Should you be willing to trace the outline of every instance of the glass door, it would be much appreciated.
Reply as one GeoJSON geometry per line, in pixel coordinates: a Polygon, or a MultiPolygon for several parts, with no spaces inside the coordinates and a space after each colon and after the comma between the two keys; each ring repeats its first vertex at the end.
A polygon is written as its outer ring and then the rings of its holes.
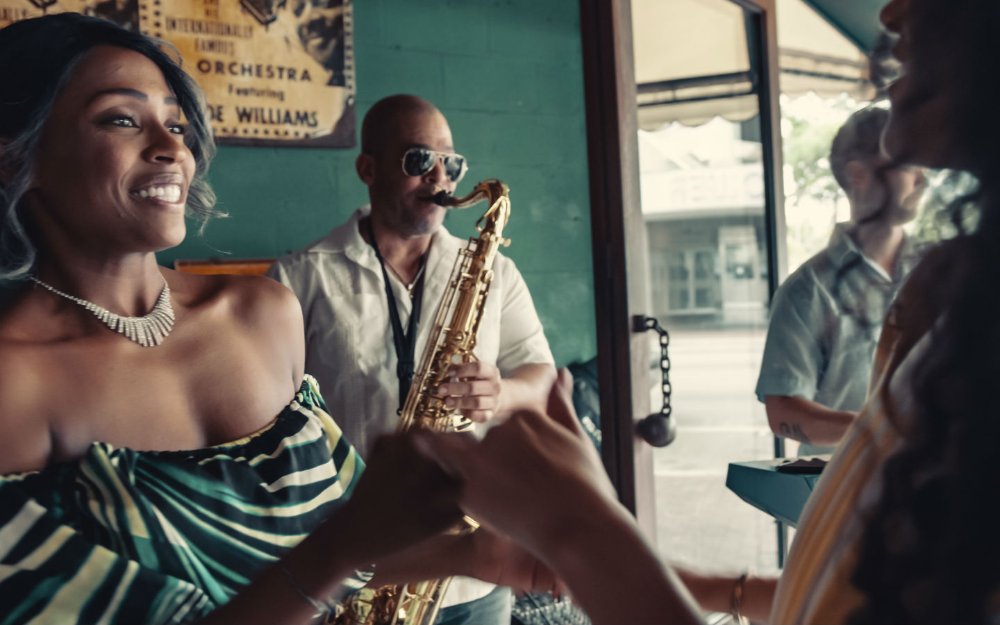
{"type": "MultiPolygon", "coordinates": [[[[779,170],[767,158],[777,152],[771,138],[766,43],[769,4],[711,0],[631,0],[636,95],[641,217],[649,259],[650,314],[670,333],[671,409],[678,436],[671,445],[652,451],[655,537],[663,557],[719,569],[747,566],[761,570],[776,569],[778,548],[774,520],[741,500],[724,486],[729,462],[773,458],[775,444],[762,406],[753,395],[765,336],[773,256],[773,203],[768,206],[768,176],[779,170]]],[[[652,383],[648,412],[660,410],[659,373],[655,370],[632,384],[652,383]]]]}
{"type": "Polygon", "coordinates": [[[742,501],[724,485],[729,462],[773,458],[776,447],[763,408],[753,394],[766,330],[769,295],[780,272],[782,230],[775,199],[781,196],[777,104],[774,0],[611,0],[605,10],[597,0],[582,0],[591,166],[594,249],[602,404],[605,460],[623,501],[633,509],[665,558],[709,567],[772,569],[778,567],[778,537],[773,519],[742,501]],[[631,332],[635,316],[651,319],[669,332],[670,398],[677,439],[667,447],[655,448],[636,434],[636,424],[649,414],[662,413],[659,337],[631,332]]]}

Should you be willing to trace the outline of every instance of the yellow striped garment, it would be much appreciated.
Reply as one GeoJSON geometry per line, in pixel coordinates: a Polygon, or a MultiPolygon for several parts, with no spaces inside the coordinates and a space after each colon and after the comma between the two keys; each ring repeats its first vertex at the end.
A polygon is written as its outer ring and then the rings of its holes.
{"type": "MultiPolygon", "coordinates": [[[[859,543],[864,527],[864,516],[881,495],[883,464],[902,442],[899,426],[905,428],[907,415],[912,414],[912,400],[909,390],[913,368],[926,352],[931,336],[927,334],[908,352],[893,372],[888,366],[892,360],[887,353],[876,355],[876,371],[887,369],[873,384],[867,401],[860,414],[833,454],[804,510],[787,563],[779,583],[770,622],[781,625],[802,624],[832,625],[846,622],[848,618],[861,604],[862,596],[850,581],[856,565],[859,543]],[[892,420],[883,401],[883,385],[888,385],[888,395],[892,404],[892,420]]],[[[880,351],[889,352],[894,341],[884,336],[880,351]]]]}

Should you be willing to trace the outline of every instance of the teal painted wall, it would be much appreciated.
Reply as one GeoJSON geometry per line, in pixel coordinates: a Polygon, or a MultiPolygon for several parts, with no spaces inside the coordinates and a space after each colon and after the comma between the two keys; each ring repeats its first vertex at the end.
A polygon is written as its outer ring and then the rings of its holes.
{"type": "MultiPolygon", "coordinates": [[[[357,0],[354,9],[358,125],[370,105],[385,95],[410,91],[439,105],[451,124],[457,150],[469,158],[472,170],[456,192],[465,195],[480,178],[498,177],[511,186],[512,216],[507,232],[513,243],[503,252],[515,260],[529,285],[558,364],[588,359],[596,354],[584,100],[578,0],[357,0]]],[[[210,222],[202,238],[191,232],[183,245],[159,255],[163,265],[178,259],[273,257],[303,246],[323,236],[368,198],[352,167],[357,150],[221,147],[209,177],[229,218],[210,222]]],[[[472,236],[474,221],[486,206],[482,204],[449,218],[447,227],[458,236],[472,236]]]]}

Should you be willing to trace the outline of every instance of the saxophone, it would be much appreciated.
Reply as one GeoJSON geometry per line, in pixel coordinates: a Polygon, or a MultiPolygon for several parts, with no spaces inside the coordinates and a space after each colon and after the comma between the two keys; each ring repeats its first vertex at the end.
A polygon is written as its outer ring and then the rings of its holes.
{"type": "MultiPolygon", "coordinates": [[[[449,366],[475,360],[473,352],[486,299],[493,277],[492,267],[499,247],[510,242],[501,235],[510,215],[509,188],[499,180],[481,181],[466,197],[455,198],[441,191],[434,199],[440,205],[452,208],[462,208],[487,200],[490,206],[475,224],[480,236],[470,238],[468,244],[460,251],[453,267],[450,279],[436,313],[432,330],[401,412],[399,431],[422,428],[438,431],[468,431],[473,423],[445,404],[434,392],[440,384],[447,382],[449,366]]],[[[342,613],[335,622],[339,625],[430,625],[435,621],[451,578],[445,578],[404,585],[363,588],[347,599],[342,613]]],[[[462,533],[474,531],[479,525],[467,516],[455,531],[462,533]]]]}

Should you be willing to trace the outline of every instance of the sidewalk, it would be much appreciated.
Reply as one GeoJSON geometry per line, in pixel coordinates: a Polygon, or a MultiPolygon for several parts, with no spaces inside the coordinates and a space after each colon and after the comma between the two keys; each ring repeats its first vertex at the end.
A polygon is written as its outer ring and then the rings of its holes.
{"type": "Polygon", "coordinates": [[[724,486],[728,462],[773,457],[773,439],[767,424],[764,409],[753,394],[766,332],[761,330],[728,330],[672,331],[670,348],[673,415],[679,429],[674,444],[654,452],[658,544],[660,552],[666,560],[685,562],[701,567],[737,571],[750,566],[760,572],[776,570],[776,533],[774,519],[745,503],[724,486]]]}

